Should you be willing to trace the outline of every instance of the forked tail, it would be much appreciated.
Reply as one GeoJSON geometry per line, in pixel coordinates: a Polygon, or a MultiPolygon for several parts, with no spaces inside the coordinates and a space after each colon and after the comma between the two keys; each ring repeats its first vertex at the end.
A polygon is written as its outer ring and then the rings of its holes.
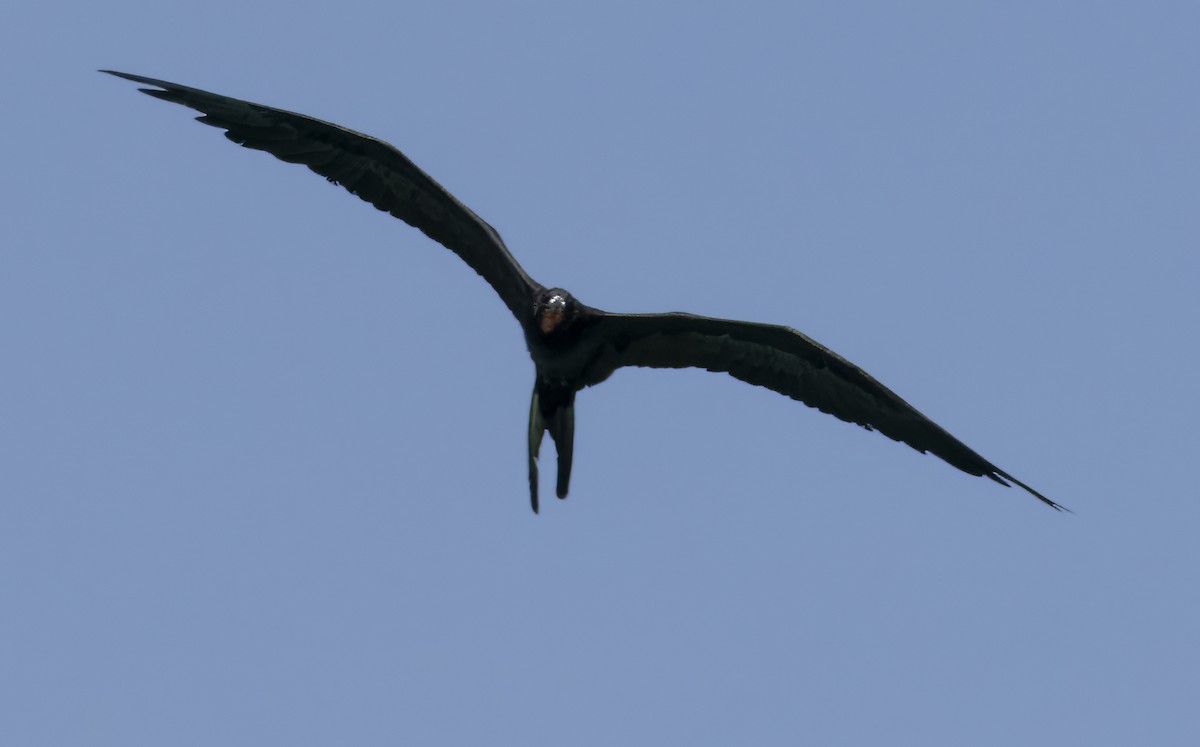
{"type": "Polygon", "coordinates": [[[532,394],[528,432],[528,459],[531,505],[536,514],[539,509],[538,476],[538,457],[544,433],[548,431],[556,447],[558,458],[556,493],[560,499],[567,497],[573,456],[574,406],[575,390],[548,385],[539,380],[535,384],[532,394]]]}

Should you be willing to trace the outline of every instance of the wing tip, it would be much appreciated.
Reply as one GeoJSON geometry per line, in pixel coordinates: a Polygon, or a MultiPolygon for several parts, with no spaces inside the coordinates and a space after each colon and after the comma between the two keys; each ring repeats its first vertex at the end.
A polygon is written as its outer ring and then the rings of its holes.
{"type": "Polygon", "coordinates": [[[1000,470],[996,470],[986,475],[991,479],[1007,487],[1011,487],[1015,485],[1023,489],[1044,503],[1057,511],[1074,514],[1072,510],[1048,498],[1036,490],[1007,473],[1000,470]]]}
{"type": "Polygon", "coordinates": [[[155,87],[153,88],[138,88],[139,91],[155,97],[176,103],[180,103],[177,97],[181,91],[186,91],[186,88],[166,81],[107,69],[100,69],[96,72],[108,74],[137,83],[155,87]]]}
{"type": "Polygon", "coordinates": [[[147,83],[151,80],[141,76],[108,69],[98,69],[97,72],[112,75],[120,78],[137,82],[147,83]]]}

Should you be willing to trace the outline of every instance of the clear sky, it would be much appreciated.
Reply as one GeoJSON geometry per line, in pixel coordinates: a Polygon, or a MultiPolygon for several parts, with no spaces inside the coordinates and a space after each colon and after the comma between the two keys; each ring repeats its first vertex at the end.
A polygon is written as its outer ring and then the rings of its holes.
{"type": "Polygon", "coordinates": [[[0,21],[5,177],[0,182],[0,743],[15,745],[864,745],[1191,745],[1200,731],[1196,347],[1200,305],[1200,7],[1190,2],[645,3],[380,3],[114,2],[17,4],[0,21]],[[533,370],[517,325],[489,287],[447,250],[302,169],[234,146],[182,108],[150,99],[96,67],[155,76],[328,119],[391,141],[498,229],[531,275],[610,311],[687,311],[792,325],[855,361],[989,459],[1076,512],[1072,516],[770,392],[706,372],[630,370],[579,396],[572,497],[529,512],[524,437],[533,370]]]}

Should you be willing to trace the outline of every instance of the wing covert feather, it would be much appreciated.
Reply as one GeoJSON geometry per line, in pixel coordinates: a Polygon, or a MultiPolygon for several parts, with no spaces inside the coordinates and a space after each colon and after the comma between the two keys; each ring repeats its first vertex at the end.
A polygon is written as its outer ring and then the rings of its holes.
{"type": "Polygon", "coordinates": [[[1054,508],[1062,508],[983,458],[860,368],[800,332],[789,327],[711,318],[682,313],[654,314],[606,314],[596,324],[595,333],[604,343],[585,375],[587,385],[601,382],[620,366],[663,368],[695,367],[729,374],[743,381],[776,391],[838,418],[884,434],[919,451],[932,453],[966,473],[990,478],[1002,484],[1015,483],[1054,508]]]}
{"type": "Polygon", "coordinates": [[[201,111],[200,122],[226,130],[226,138],[245,147],[267,152],[286,162],[302,164],[369,203],[415,227],[455,253],[488,282],[523,324],[527,318],[530,297],[540,286],[527,275],[506,248],[498,232],[436,182],[395,147],[379,139],[310,117],[152,78],[106,70],[102,72],[157,88],[140,90],[149,95],[201,111]]]}

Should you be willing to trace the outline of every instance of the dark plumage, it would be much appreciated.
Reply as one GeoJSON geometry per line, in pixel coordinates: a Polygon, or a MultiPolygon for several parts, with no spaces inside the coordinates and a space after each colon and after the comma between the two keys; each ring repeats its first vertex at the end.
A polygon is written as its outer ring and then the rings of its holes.
{"type": "Polygon", "coordinates": [[[931,452],[964,472],[1020,487],[1055,509],[1063,508],[983,458],[862,370],[796,330],[781,326],[708,318],[682,313],[650,314],[614,314],[582,304],[562,289],[544,287],[529,277],[508,251],[498,233],[391,145],[374,138],[317,119],[160,80],[112,71],[101,71],[155,88],[139,89],[149,95],[201,111],[199,121],[226,130],[226,137],[238,144],[269,153],[285,161],[302,164],[386,212],[405,221],[457,254],[494,288],[522,326],[536,370],[528,433],[530,494],[534,512],[538,510],[537,456],[545,432],[555,441],[559,457],[556,491],[559,498],[567,496],[572,459],[575,393],[603,381],[619,367],[630,366],[665,368],[697,367],[728,374],[749,383],[774,390],[838,418],[881,433],[923,452],[931,452]]]}

